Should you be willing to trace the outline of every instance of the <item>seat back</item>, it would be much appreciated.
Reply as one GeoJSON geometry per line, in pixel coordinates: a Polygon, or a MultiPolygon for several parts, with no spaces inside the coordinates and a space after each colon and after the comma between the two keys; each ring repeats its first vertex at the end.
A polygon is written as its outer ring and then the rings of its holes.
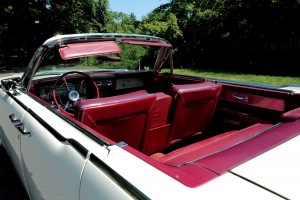
{"type": "Polygon", "coordinates": [[[132,147],[136,149],[140,148],[142,137],[144,131],[146,119],[150,108],[151,108],[156,98],[155,95],[147,93],[144,89],[136,92],[110,97],[96,99],[82,100],[78,102],[75,116],[78,120],[107,137],[116,142],[124,141],[125,142],[132,147]]]}
{"type": "Polygon", "coordinates": [[[207,126],[211,119],[214,113],[216,106],[217,102],[219,98],[222,86],[218,84],[211,82],[203,82],[205,83],[189,84],[179,85],[175,85],[171,87],[171,94],[173,97],[173,103],[171,108],[170,123],[171,125],[167,145],[168,146],[178,142],[185,138],[192,136],[196,134],[201,134],[207,126]]]}
{"type": "Polygon", "coordinates": [[[164,149],[166,144],[170,125],[167,121],[170,107],[172,100],[171,96],[163,93],[164,92],[158,92],[153,94],[157,97],[155,102],[149,111],[149,114],[147,118],[145,131],[141,148],[141,151],[146,154],[149,155],[155,152],[157,152],[164,149]]]}

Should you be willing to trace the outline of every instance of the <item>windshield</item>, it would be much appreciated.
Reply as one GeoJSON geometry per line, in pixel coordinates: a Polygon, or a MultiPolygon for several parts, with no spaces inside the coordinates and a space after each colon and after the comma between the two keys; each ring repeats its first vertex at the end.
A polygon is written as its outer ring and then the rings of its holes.
{"type": "Polygon", "coordinates": [[[35,79],[41,76],[59,75],[69,71],[80,71],[84,72],[91,71],[109,71],[132,70],[153,70],[159,54],[163,47],[154,45],[149,46],[145,45],[141,45],[109,41],[109,44],[106,40],[105,42],[73,43],[69,45],[60,46],[58,45],[49,51],[41,63],[35,75],[35,79]],[[114,42],[114,45],[110,44],[114,42]]]}

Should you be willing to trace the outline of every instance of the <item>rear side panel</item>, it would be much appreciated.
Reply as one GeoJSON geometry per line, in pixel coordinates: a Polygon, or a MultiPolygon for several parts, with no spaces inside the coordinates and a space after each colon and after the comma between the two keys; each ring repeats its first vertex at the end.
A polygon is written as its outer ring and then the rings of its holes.
{"type": "Polygon", "coordinates": [[[218,111],[216,114],[218,120],[225,125],[241,128],[257,123],[273,123],[280,122],[280,116],[284,113],[290,110],[300,106],[300,96],[289,91],[277,90],[269,88],[263,88],[247,86],[222,83],[223,87],[218,106],[218,111]]]}

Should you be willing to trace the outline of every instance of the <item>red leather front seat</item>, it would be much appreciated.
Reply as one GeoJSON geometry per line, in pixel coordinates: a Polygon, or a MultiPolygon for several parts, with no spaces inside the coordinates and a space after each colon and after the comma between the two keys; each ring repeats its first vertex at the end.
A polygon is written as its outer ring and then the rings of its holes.
{"type": "Polygon", "coordinates": [[[164,92],[153,93],[156,97],[156,100],[154,104],[149,111],[148,117],[147,119],[145,131],[142,144],[141,149],[142,152],[148,155],[162,150],[164,149],[166,144],[169,131],[170,124],[168,124],[167,120],[168,118],[169,110],[172,100],[171,96],[163,93],[164,92]]]}
{"type": "Polygon", "coordinates": [[[214,113],[220,94],[222,87],[222,85],[211,82],[203,82],[205,83],[187,84],[179,85],[175,85],[171,87],[171,96],[173,96],[173,104],[171,108],[172,109],[170,121],[171,126],[167,144],[167,147],[173,144],[180,142],[182,139],[187,138],[196,134],[198,135],[202,133],[205,129],[210,121],[214,113]]]}
{"type": "Polygon", "coordinates": [[[149,109],[150,109],[156,99],[156,96],[148,93],[144,90],[141,90],[136,92],[110,97],[95,99],[82,100],[78,102],[75,117],[80,121],[86,125],[102,134],[107,137],[116,142],[124,141],[125,142],[132,147],[139,150],[142,141],[142,137],[149,109]]]}

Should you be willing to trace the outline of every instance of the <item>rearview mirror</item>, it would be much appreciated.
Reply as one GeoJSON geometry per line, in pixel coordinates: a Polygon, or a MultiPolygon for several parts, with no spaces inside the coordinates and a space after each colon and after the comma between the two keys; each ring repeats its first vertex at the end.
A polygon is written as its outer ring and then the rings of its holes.
{"type": "Polygon", "coordinates": [[[97,60],[102,61],[106,61],[117,62],[121,61],[120,57],[114,56],[110,56],[102,55],[104,56],[99,56],[98,55],[97,60]]]}

